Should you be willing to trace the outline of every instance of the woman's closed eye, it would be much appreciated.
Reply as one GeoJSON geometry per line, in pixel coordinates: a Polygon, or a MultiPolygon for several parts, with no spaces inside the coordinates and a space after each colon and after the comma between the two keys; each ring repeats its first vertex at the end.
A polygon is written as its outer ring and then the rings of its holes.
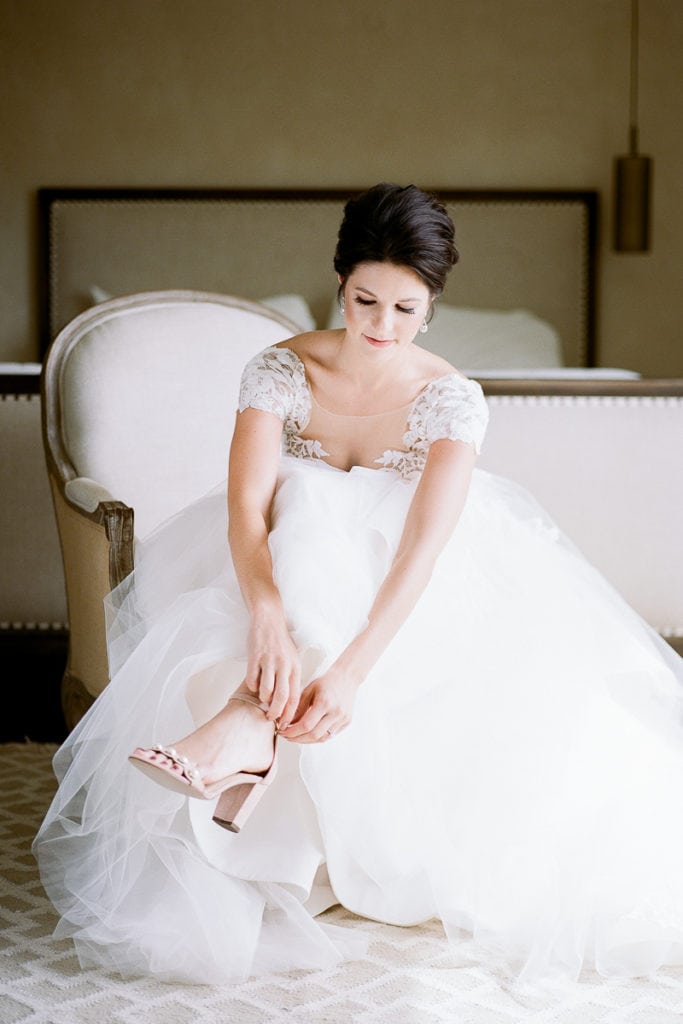
{"type": "MultiPolygon", "coordinates": [[[[355,298],[355,302],[362,306],[370,306],[375,304],[375,300],[366,299],[356,296],[355,298]]],[[[397,304],[395,308],[400,312],[411,315],[415,314],[415,308],[407,308],[397,304]]]]}

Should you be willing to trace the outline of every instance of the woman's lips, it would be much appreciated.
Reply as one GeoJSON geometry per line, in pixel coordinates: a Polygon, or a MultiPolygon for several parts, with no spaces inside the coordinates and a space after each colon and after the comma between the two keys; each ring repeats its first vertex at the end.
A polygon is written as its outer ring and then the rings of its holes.
{"type": "Polygon", "coordinates": [[[393,343],[391,339],[379,339],[371,337],[372,336],[365,335],[366,340],[372,345],[379,347],[389,346],[393,343]]]}

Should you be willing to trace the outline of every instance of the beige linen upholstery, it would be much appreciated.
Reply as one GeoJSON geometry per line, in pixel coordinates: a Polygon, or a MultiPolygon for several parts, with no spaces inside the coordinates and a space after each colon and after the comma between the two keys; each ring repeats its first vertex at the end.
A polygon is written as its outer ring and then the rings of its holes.
{"type": "MultiPolygon", "coordinates": [[[[683,389],[669,381],[671,394],[643,394],[648,383],[626,382],[611,385],[612,394],[589,393],[539,394],[489,394],[490,424],[478,466],[523,484],[585,555],[642,617],[661,634],[672,640],[683,638],[683,477],[680,470],[683,433],[683,389]]],[[[572,386],[579,392],[581,383],[572,386]]]]}
{"type": "Polygon", "coordinates": [[[41,436],[41,402],[37,394],[1,394],[0,400],[0,540],[2,555],[0,578],[0,630],[25,629],[39,630],[43,635],[52,628],[62,629],[66,621],[66,609],[59,563],[59,540],[51,509],[50,489],[44,466],[44,457],[41,436]]]}
{"type": "Polygon", "coordinates": [[[228,453],[237,405],[240,374],[244,363],[258,351],[298,333],[295,324],[262,305],[227,296],[199,292],[171,291],[138,294],[105,302],[76,318],[58,335],[47,354],[42,381],[43,434],[64,567],[71,645],[63,689],[64,712],[70,728],[108,683],[103,598],[133,567],[134,537],[141,538],[169,516],[208,491],[226,477],[228,453]]]}

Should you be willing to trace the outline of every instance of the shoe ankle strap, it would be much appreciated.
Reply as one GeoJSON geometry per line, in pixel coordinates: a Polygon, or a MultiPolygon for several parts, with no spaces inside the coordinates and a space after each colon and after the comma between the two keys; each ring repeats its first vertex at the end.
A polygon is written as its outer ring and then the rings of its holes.
{"type": "Polygon", "coordinates": [[[229,699],[229,701],[238,700],[248,703],[256,707],[263,712],[267,713],[269,709],[268,705],[263,703],[253,694],[239,692],[232,695],[229,699]]]}

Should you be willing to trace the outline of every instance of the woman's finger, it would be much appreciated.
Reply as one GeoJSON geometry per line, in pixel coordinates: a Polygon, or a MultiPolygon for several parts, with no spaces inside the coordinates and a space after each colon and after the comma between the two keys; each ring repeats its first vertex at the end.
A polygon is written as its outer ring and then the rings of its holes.
{"type": "Polygon", "coordinates": [[[328,716],[326,716],[320,721],[319,725],[315,731],[317,738],[314,742],[326,742],[333,738],[340,730],[339,724],[328,716]]]}
{"type": "Polygon", "coordinates": [[[258,661],[253,658],[249,658],[247,665],[246,673],[244,678],[244,682],[250,692],[256,695],[259,693],[260,672],[260,667],[258,661]]]}
{"type": "Polygon", "coordinates": [[[273,720],[280,720],[284,710],[288,703],[290,698],[290,675],[289,666],[279,668],[275,671],[273,694],[270,703],[270,708],[267,717],[273,720]]]}
{"type": "Polygon", "coordinates": [[[284,707],[280,715],[279,720],[281,729],[287,728],[295,716],[300,704],[301,696],[301,672],[299,663],[297,662],[290,673],[289,684],[289,695],[284,707]]]}
{"type": "Polygon", "coordinates": [[[285,733],[286,738],[299,742],[315,743],[327,738],[334,731],[336,719],[312,703],[304,714],[291,725],[285,733]]]}
{"type": "Polygon", "coordinates": [[[306,703],[306,694],[304,692],[298,706],[294,720],[286,728],[281,730],[287,738],[297,739],[310,731],[320,717],[319,713],[315,713],[310,705],[306,703]]]}
{"type": "Polygon", "coordinates": [[[272,666],[268,664],[261,664],[258,693],[260,701],[265,704],[270,705],[273,694],[275,682],[275,674],[272,666]]]}
{"type": "Polygon", "coordinates": [[[302,735],[296,737],[292,737],[285,733],[286,738],[298,743],[307,744],[313,744],[326,742],[333,738],[337,731],[333,725],[327,726],[325,720],[321,720],[317,725],[308,732],[302,735]]]}

